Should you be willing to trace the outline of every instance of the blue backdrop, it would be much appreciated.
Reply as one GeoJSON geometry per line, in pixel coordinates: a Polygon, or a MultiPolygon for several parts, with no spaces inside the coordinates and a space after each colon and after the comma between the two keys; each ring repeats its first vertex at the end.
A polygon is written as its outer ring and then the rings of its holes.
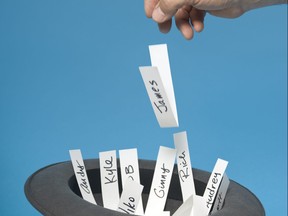
{"type": "Polygon", "coordinates": [[[144,16],[143,1],[128,0],[124,1],[87,1],[0,0],[0,150],[1,154],[0,203],[0,215],[40,215],[25,199],[23,188],[26,179],[35,171],[49,164],[69,160],[69,149],[80,148],[85,159],[98,157],[99,151],[137,147],[140,159],[156,159],[159,145],[173,147],[173,133],[187,130],[193,167],[211,171],[218,157],[229,160],[228,172],[230,178],[250,189],[262,202],[268,215],[287,215],[287,5],[269,7],[252,11],[237,19],[232,20],[213,17],[207,14],[205,30],[191,41],[184,40],[174,25],[170,34],[164,35],[159,32],[156,24],[144,16]],[[180,127],[175,129],[162,129],[158,126],[137,66],[150,65],[148,44],[168,43],[168,47],[179,118],[180,127]]]}

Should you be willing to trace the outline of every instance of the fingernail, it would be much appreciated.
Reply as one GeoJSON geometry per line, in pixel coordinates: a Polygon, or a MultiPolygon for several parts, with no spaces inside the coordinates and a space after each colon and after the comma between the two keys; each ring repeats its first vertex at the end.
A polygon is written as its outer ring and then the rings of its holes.
{"type": "Polygon", "coordinates": [[[166,17],[165,15],[159,6],[155,8],[152,14],[153,21],[154,20],[157,22],[161,23],[167,20],[165,19],[166,17]]]}

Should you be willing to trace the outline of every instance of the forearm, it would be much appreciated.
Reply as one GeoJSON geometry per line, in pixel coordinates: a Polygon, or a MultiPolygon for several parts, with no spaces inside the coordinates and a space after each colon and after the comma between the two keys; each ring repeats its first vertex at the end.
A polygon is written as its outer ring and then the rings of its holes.
{"type": "Polygon", "coordinates": [[[287,0],[244,0],[242,1],[240,0],[243,11],[247,12],[247,11],[258,8],[269,6],[280,4],[287,4],[287,0]]]}

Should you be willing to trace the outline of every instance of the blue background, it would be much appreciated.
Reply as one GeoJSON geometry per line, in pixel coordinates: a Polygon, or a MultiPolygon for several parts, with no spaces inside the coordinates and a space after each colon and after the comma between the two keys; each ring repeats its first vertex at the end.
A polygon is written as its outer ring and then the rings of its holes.
{"type": "Polygon", "coordinates": [[[155,23],[144,16],[143,1],[132,0],[107,2],[108,1],[56,1],[30,0],[24,1],[0,0],[0,143],[1,161],[0,196],[0,215],[40,215],[25,199],[23,188],[26,179],[35,171],[49,164],[69,160],[69,149],[81,148],[84,159],[98,157],[99,151],[137,147],[140,159],[156,159],[159,145],[173,147],[173,133],[187,130],[193,167],[211,171],[218,157],[229,160],[228,172],[230,178],[250,189],[262,202],[268,216],[287,214],[287,5],[269,7],[252,11],[237,19],[227,19],[217,18],[207,14],[205,30],[191,41],[184,40],[174,25],[170,34],[160,34],[155,23]],[[168,43],[168,47],[180,124],[179,128],[161,129],[158,125],[137,66],[150,65],[148,44],[168,43]]]}

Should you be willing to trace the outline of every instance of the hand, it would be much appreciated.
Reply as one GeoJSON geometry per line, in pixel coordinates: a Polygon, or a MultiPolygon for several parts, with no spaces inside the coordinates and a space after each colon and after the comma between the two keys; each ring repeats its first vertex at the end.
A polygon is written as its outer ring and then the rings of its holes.
{"type": "Polygon", "coordinates": [[[204,18],[207,10],[212,14],[219,16],[226,17],[236,17],[240,15],[245,12],[238,7],[233,6],[237,0],[213,0],[175,0],[144,0],[144,4],[145,10],[147,17],[151,18],[158,23],[160,31],[164,33],[169,32],[172,24],[172,17],[175,16],[175,22],[177,27],[186,39],[190,39],[193,38],[194,30],[197,32],[201,32],[204,28],[204,18]]]}
{"type": "Polygon", "coordinates": [[[255,8],[262,7],[275,4],[287,3],[287,0],[144,0],[144,6],[147,18],[151,18],[158,23],[159,29],[161,32],[166,33],[170,31],[172,23],[172,17],[175,16],[175,22],[177,27],[186,39],[193,39],[194,31],[201,32],[204,28],[204,19],[206,11],[215,16],[223,17],[228,18],[235,18],[240,16],[247,11],[255,8]]]}

